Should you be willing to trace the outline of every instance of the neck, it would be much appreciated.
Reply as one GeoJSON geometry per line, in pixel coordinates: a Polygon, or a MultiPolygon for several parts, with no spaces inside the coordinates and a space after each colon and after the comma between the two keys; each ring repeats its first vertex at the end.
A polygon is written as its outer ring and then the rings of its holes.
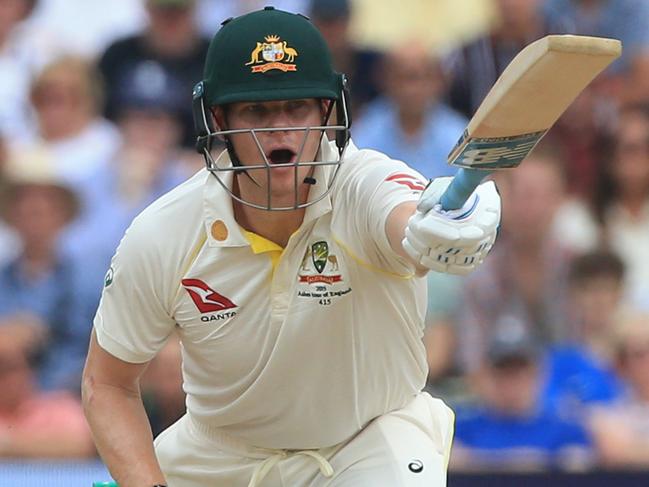
{"type": "Polygon", "coordinates": [[[23,252],[21,262],[21,267],[28,277],[35,278],[49,271],[52,267],[56,259],[50,247],[46,245],[44,246],[26,246],[23,252]]]}
{"type": "Polygon", "coordinates": [[[407,113],[401,112],[399,115],[400,124],[403,131],[406,136],[413,137],[418,135],[421,131],[424,125],[425,117],[424,112],[412,113],[407,113]]]}
{"type": "Polygon", "coordinates": [[[65,125],[58,125],[43,126],[41,129],[41,134],[45,140],[53,142],[59,141],[79,135],[90,124],[91,120],[90,116],[83,115],[76,118],[65,125]]]}
{"type": "Polygon", "coordinates": [[[174,36],[173,38],[155,33],[149,33],[147,40],[148,43],[154,51],[162,53],[166,56],[172,57],[181,55],[191,50],[198,40],[197,36],[192,33],[192,35],[174,36]]]}
{"type": "Polygon", "coordinates": [[[234,215],[236,220],[240,226],[247,230],[257,234],[279,245],[284,248],[288,243],[289,238],[300,226],[304,218],[305,208],[287,211],[271,211],[254,208],[235,201],[234,204],[234,215]]]}
{"type": "MultiPolygon", "coordinates": [[[[255,208],[239,202],[235,200],[233,205],[235,218],[242,227],[274,242],[285,248],[291,235],[299,228],[302,223],[306,209],[302,208],[294,210],[272,211],[255,208]]],[[[262,189],[253,179],[243,173],[234,178],[233,189],[234,193],[246,201],[263,206],[267,205],[266,190],[262,189]]],[[[281,196],[271,195],[271,206],[276,207],[292,207],[295,203],[295,194],[291,191],[281,196]]],[[[297,198],[298,204],[304,204],[308,199],[310,187],[306,184],[301,184],[297,187],[299,193],[297,198]]]]}

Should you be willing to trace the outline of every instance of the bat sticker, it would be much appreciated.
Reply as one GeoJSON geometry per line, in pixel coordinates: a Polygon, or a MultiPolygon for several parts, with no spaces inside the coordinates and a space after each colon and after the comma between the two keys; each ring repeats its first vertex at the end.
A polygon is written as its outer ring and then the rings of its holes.
{"type": "Polygon", "coordinates": [[[467,140],[461,139],[456,148],[465,144],[461,151],[452,159],[452,164],[461,167],[479,169],[513,168],[518,166],[533,149],[547,131],[540,131],[531,133],[507,137],[485,138],[471,138],[467,140]]]}

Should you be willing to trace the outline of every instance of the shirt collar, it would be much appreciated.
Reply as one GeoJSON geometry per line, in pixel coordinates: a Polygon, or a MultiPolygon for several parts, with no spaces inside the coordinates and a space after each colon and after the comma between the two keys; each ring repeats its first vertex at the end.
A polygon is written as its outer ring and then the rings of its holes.
{"type": "MultiPolygon", "coordinates": [[[[241,247],[248,246],[249,242],[242,233],[240,228],[234,217],[232,198],[222,185],[230,189],[232,187],[233,175],[232,170],[219,174],[221,181],[212,173],[208,172],[203,194],[204,222],[208,245],[212,247],[241,247]]],[[[215,162],[220,167],[232,166],[227,151],[223,150],[215,162]]]]}

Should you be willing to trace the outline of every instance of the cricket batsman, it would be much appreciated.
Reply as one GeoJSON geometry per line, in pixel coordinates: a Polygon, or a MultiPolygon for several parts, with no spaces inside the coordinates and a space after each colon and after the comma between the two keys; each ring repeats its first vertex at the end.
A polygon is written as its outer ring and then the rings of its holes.
{"type": "Polygon", "coordinates": [[[466,274],[482,262],[492,246],[500,218],[500,199],[492,182],[481,184],[462,209],[443,213],[437,202],[450,181],[446,178],[427,183],[419,173],[377,151],[357,149],[350,139],[351,114],[344,75],[334,72],[324,39],[306,17],[269,8],[226,21],[211,42],[203,77],[193,92],[198,151],[205,156],[206,168],[144,210],[132,223],[113,258],[96,318],[83,379],[83,403],[100,455],[120,487],[325,487],[440,487],[446,484],[446,472],[453,434],[453,413],[442,401],[422,392],[427,376],[426,354],[422,342],[427,270],[466,274]],[[139,380],[146,367],[175,329],[182,343],[184,389],[187,395],[187,414],[153,440],[139,391],[139,380]]]}

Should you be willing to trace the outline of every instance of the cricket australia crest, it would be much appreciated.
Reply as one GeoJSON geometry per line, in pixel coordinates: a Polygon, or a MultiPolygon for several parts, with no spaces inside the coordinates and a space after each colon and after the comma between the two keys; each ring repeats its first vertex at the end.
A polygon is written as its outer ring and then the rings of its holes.
{"type": "Polygon", "coordinates": [[[325,241],[320,241],[313,244],[311,248],[311,253],[312,259],[314,266],[318,273],[322,273],[327,263],[327,260],[329,253],[328,243],[325,241]]]}
{"type": "Polygon", "coordinates": [[[283,71],[297,71],[296,64],[293,64],[294,60],[298,55],[296,49],[287,45],[287,41],[282,41],[280,37],[276,35],[269,35],[264,38],[265,42],[257,42],[255,47],[251,53],[251,60],[244,65],[250,66],[253,73],[265,72],[270,70],[277,69],[283,71]]]}
{"type": "Polygon", "coordinates": [[[342,281],[339,264],[337,256],[332,253],[328,243],[322,240],[314,243],[306,249],[300,268],[299,276],[299,282],[311,284],[315,283],[334,284],[342,281]]]}
{"type": "Polygon", "coordinates": [[[351,292],[351,288],[343,277],[345,265],[343,260],[338,258],[336,245],[330,246],[326,240],[319,240],[306,247],[298,273],[297,297],[315,300],[319,305],[326,306],[334,303],[351,292]]]}

